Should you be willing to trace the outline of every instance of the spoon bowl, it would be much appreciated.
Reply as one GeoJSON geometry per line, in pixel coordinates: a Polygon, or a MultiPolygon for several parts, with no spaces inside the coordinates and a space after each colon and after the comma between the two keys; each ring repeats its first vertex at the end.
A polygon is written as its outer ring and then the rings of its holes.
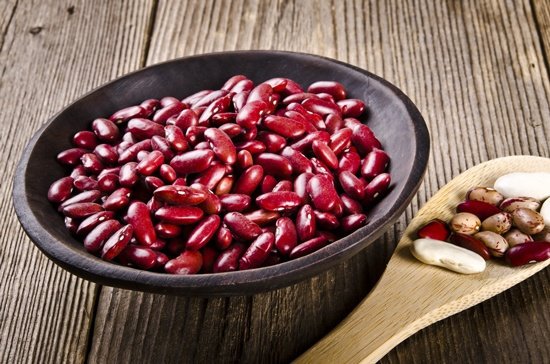
{"type": "Polygon", "coordinates": [[[383,275],[373,290],[355,309],[351,314],[323,339],[298,358],[297,363],[332,363],[336,362],[357,363],[374,363],[405,339],[427,326],[475,305],[496,295],[524,280],[550,265],[550,260],[519,267],[508,267],[502,260],[494,259],[487,262],[487,267],[483,273],[468,275],[462,275],[442,268],[424,264],[415,259],[410,252],[410,246],[416,238],[416,230],[435,217],[447,221],[453,216],[457,204],[464,200],[464,196],[470,188],[478,186],[492,186],[498,177],[511,172],[550,172],[550,159],[531,156],[512,156],[492,160],[478,165],[457,176],[435,194],[417,214],[407,227],[391,258],[383,275]]]}

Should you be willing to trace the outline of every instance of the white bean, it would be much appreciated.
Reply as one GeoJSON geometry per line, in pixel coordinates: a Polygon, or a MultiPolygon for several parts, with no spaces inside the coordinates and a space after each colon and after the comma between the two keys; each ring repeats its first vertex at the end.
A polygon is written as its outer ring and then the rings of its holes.
{"type": "Polygon", "coordinates": [[[540,201],[550,197],[550,173],[544,172],[536,172],[532,173],[521,172],[511,173],[502,176],[497,179],[493,187],[506,198],[522,196],[534,198],[540,201]]]}
{"type": "Polygon", "coordinates": [[[539,214],[543,217],[544,221],[546,227],[550,227],[550,198],[547,198],[545,202],[542,204],[539,214]]]}
{"type": "Polygon", "coordinates": [[[417,239],[412,244],[410,248],[412,254],[419,260],[427,264],[443,267],[456,272],[466,274],[470,274],[479,273],[485,270],[486,264],[485,260],[477,254],[471,251],[446,242],[432,239],[417,239]]]}

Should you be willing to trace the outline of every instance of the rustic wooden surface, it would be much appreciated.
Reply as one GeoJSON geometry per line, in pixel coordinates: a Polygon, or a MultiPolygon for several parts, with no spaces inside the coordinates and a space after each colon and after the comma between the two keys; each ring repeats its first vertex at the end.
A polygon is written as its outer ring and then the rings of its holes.
{"type": "MultiPolygon", "coordinates": [[[[480,162],[504,155],[527,154],[550,157],[550,67],[550,4],[547,0],[425,1],[263,1],[259,0],[195,1],[162,0],[130,1],[7,0],[0,2],[0,145],[3,177],[0,186],[0,362],[74,363],[91,362],[285,362],[291,360],[333,327],[362,299],[376,280],[405,226],[420,206],[445,183],[464,170],[480,162]],[[419,193],[395,226],[383,236],[388,247],[369,250],[319,276],[282,290],[246,297],[208,299],[167,297],[99,286],[76,278],[54,265],[33,246],[18,225],[11,203],[12,175],[25,142],[50,116],[83,93],[113,78],[143,66],[179,56],[234,49],[275,49],[307,52],[335,58],[369,70],[396,84],[417,104],[431,131],[432,152],[427,174],[419,193]]],[[[399,345],[380,362],[550,362],[550,273],[549,269],[482,304],[430,326],[399,345]]]]}

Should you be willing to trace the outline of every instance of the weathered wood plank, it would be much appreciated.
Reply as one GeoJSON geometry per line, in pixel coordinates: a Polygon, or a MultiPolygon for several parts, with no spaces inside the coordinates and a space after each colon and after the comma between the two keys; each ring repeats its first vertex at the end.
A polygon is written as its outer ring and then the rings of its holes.
{"type": "Polygon", "coordinates": [[[532,0],[531,5],[534,19],[535,19],[540,39],[541,44],[544,52],[545,57],[545,61],[548,73],[550,73],[550,2],[543,0],[532,0]]]}
{"type": "Polygon", "coordinates": [[[70,101],[111,78],[139,67],[152,2],[105,2],[95,4],[85,1],[0,1],[0,124],[2,131],[0,135],[0,151],[2,162],[2,178],[0,184],[0,314],[0,362],[81,363],[85,360],[97,286],[77,278],[57,267],[35,248],[20,228],[11,205],[12,175],[24,145],[41,124],[70,101]]]}
{"type": "MultiPolygon", "coordinates": [[[[90,357],[91,362],[128,362],[135,361],[190,362],[201,361],[284,362],[297,354],[345,315],[370,286],[367,276],[378,274],[403,228],[421,204],[448,180],[469,167],[487,159],[512,154],[550,155],[547,142],[550,132],[548,95],[550,87],[529,2],[471,1],[424,2],[421,6],[415,1],[367,2],[357,0],[325,2],[307,1],[160,1],[147,64],[181,56],[215,51],[241,49],[277,49],[307,52],[336,58],[370,70],[394,82],[414,100],[425,117],[432,135],[432,157],[423,187],[394,228],[384,236],[388,248],[372,249],[318,277],[288,288],[255,296],[206,300],[166,297],[106,288],[101,291],[90,357]],[[363,264],[372,260],[378,257],[378,264],[363,264]]],[[[421,362],[482,361],[486,362],[539,360],[550,357],[544,339],[532,333],[549,332],[550,320],[546,303],[549,295],[548,272],[543,272],[521,285],[483,304],[425,330],[412,337],[384,358],[383,362],[421,362]],[[518,312],[520,307],[529,307],[530,318],[518,312]],[[485,347],[478,345],[480,341],[494,343],[485,347]],[[533,332],[527,328],[535,325],[541,329],[533,332]],[[513,349],[495,351],[496,346],[513,349]]]]}

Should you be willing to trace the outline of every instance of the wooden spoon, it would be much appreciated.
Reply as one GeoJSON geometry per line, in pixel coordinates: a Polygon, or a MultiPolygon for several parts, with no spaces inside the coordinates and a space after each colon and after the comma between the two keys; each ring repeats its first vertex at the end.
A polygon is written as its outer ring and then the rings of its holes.
{"type": "Polygon", "coordinates": [[[549,265],[550,260],[515,268],[507,266],[500,260],[494,259],[488,262],[486,270],[482,273],[471,275],[462,275],[438,267],[422,264],[410,254],[409,246],[416,237],[416,231],[425,223],[435,218],[440,218],[446,221],[450,220],[457,204],[463,200],[466,193],[470,188],[478,186],[492,186],[496,178],[507,173],[516,172],[550,171],[550,159],[530,156],[512,156],[492,160],[473,167],[455,178],[434,195],[418,213],[408,226],[394,252],[382,277],[367,297],[335,329],[296,360],[299,363],[375,363],[399,343],[428,325],[473,306],[509,288],[531,276],[549,265]]]}

